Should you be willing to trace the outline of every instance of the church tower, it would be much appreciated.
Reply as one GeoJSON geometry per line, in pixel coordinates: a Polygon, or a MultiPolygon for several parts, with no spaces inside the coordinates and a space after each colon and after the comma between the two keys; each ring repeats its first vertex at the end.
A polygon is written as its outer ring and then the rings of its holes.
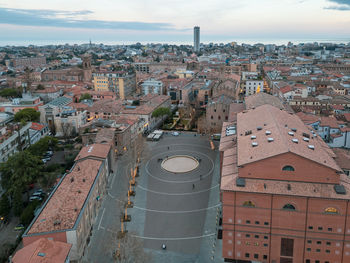
{"type": "Polygon", "coordinates": [[[86,82],[90,82],[92,78],[91,58],[91,55],[87,54],[84,54],[82,57],[83,75],[83,81],[86,82]]]}

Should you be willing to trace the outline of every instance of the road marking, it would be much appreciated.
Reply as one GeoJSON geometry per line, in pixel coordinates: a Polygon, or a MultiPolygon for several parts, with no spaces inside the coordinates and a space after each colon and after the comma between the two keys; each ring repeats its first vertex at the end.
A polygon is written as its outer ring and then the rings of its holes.
{"type": "Polygon", "coordinates": [[[105,208],[104,207],[102,214],[98,227],[98,231],[100,229],[101,223],[105,212],[105,208]]]}
{"type": "Polygon", "coordinates": [[[210,234],[205,235],[190,237],[186,237],[170,238],[166,238],[150,237],[140,236],[131,234],[131,236],[138,238],[152,240],[166,240],[171,241],[182,240],[186,240],[197,239],[209,237],[217,235],[215,234],[217,233],[212,233],[210,234]]]}
{"type": "Polygon", "coordinates": [[[209,191],[219,186],[219,184],[216,185],[210,188],[199,191],[194,192],[178,193],[170,193],[154,191],[146,188],[139,185],[137,185],[137,188],[139,188],[145,191],[150,192],[155,194],[168,195],[180,196],[185,195],[190,195],[197,194],[209,191]]]}
{"type": "Polygon", "coordinates": [[[203,211],[215,208],[221,206],[221,204],[218,204],[210,207],[197,209],[184,211],[172,211],[156,210],[144,208],[141,207],[133,206],[133,208],[141,210],[150,212],[163,213],[168,213],[172,214],[181,213],[191,213],[203,211]]]}
{"type": "MultiPolygon", "coordinates": [[[[154,157],[146,163],[146,168],[145,166],[146,173],[147,173],[153,178],[160,181],[168,183],[186,183],[199,181],[201,179],[189,180],[178,181],[172,180],[168,180],[162,179],[152,175],[148,169],[150,161],[156,158],[156,156],[162,155],[167,152],[162,152],[152,156],[154,157]]],[[[195,153],[199,155],[203,155],[207,157],[211,162],[212,167],[211,167],[210,171],[202,176],[202,180],[203,179],[212,173],[214,170],[215,165],[212,159],[208,155],[203,153],[190,151],[182,150],[174,150],[176,151],[171,151],[172,153],[175,152],[186,152],[186,154],[191,153],[195,153]]]]}

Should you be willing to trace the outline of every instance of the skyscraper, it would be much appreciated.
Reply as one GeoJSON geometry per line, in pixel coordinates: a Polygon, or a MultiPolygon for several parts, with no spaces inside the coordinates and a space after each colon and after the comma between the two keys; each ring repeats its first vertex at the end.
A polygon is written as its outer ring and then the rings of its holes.
{"type": "Polygon", "coordinates": [[[196,26],[194,28],[194,52],[199,52],[200,50],[200,27],[196,26]]]}

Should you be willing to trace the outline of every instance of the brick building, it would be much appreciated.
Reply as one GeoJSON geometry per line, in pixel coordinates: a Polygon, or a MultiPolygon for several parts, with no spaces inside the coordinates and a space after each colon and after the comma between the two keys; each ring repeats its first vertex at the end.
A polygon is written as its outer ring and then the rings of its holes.
{"type": "Polygon", "coordinates": [[[237,121],[223,124],[220,147],[221,161],[221,195],[223,206],[223,256],[227,262],[246,262],[297,263],[301,262],[310,263],[341,263],[350,262],[350,181],[335,161],[335,154],[323,141],[294,114],[269,105],[263,105],[253,109],[247,110],[237,114],[237,121]]]}

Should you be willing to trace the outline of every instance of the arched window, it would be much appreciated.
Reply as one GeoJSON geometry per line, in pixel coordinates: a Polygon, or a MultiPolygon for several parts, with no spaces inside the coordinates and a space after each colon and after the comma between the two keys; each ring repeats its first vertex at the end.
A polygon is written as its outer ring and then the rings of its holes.
{"type": "Polygon", "coordinates": [[[291,204],[285,204],[283,207],[284,210],[296,210],[295,206],[291,204]]]}
{"type": "Polygon", "coordinates": [[[255,207],[255,204],[251,201],[245,201],[243,204],[243,206],[248,207],[255,207]]]}
{"type": "Polygon", "coordinates": [[[325,213],[330,214],[338,214],[338,210],[336,208],[332,207],[327,207],[324,211],[325,213]]]}
{"type": "Polygon", "coordinates": [[[295,171],[294,167],[289,165],[287,165],[283,167],[282,170],[283,171],[295,171]]]}

